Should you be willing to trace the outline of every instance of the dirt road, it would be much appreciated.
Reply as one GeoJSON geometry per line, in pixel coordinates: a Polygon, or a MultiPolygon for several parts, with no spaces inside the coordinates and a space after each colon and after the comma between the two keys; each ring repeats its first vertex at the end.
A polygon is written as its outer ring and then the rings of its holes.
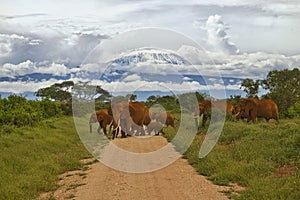
{"type": "MultiPolygon", "coordinates": [[[[224,200],[228,198],[222,193],[220,191],[226,188],[214,185],[204,177],[199,175],[195,172],[194,168],[190,166],[186,160],[180,158],[168,166],[155,172],[137,174],[120,172],[112,169],[104,165],[100,162],[90,165],[91,170],[86,171],[86,178],[82,180],[84,184],[78,183],[72,194],[67,196],[72,199],[83,200],[141,200],[153,200],[157,199],[161,200],[165,199],[172,200],[174,199],[179,200],[197,200],[201,199],[208,200],[224,200]]],[[[145,153],[156,150],[166,145],[167,143],[166,139],[160,136],[143,139],[132,137],[124,139],[117,139],[113,142],[118,146],[128,151],[145,153]]],[[[66,198],[57,196],[56,199],[66,198]]]]}

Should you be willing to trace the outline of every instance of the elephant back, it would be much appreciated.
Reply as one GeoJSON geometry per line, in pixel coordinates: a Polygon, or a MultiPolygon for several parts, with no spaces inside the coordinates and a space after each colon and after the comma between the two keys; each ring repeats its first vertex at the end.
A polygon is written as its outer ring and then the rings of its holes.
{"type": "Polygon", "coordinates": [[[278,117],[278,108],[276,104],[273,100],[267,99],[262,99],[264,100],[260,100],[259,107],[258,117],[271,118],[277,119],[278,117]]]}

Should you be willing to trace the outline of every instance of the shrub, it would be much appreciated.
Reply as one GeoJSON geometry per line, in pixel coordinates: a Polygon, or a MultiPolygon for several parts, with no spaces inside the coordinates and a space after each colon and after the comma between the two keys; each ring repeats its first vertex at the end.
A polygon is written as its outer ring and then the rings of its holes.
{"type": "Polygon", "coordinates": [[[298,101],[298,102],[294,104],[294,105],[289,108],[288,109],[286,115],[288,118],[293,118],[299,116],[300,116],[300,101],[298,101]]]}
{"type": "Polygon", "coordinates": [[[49,99],[44,99],[40,101],[36,100],[27,100],[24,96],[11,95],[7,98],[2,99],[0,96],[0,125],[12,125],[17,127],[28,126],[35,126],[41,121],[45,119],[53,117],[62,115],[63,113],[57,102],[50,101],[49,99]]]}

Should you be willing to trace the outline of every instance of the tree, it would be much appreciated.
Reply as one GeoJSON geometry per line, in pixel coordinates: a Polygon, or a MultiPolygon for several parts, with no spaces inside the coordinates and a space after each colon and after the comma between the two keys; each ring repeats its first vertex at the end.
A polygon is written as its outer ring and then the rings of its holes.
{"type": "Polygon", "coordinates": [[[230,95],[230,98],[227,100],[233,105],[237,105],[241,98],[241,95],[233,95],[235,96],[230,95]]]}
{"type": "Polygon", "coordinates": [[[207,99],[207,95],[203,93],[196,92],[195,95],[196,93],[196,97],[199,103],[200,102],[205,100],[206,97],[207,99]]]}
{"type": "Polygon", "coordinates": [[[295,68],[292,70],[285,69],[283,70],[275,70],[268,73],[267,77],[262,83],[263,88],[268,90],[270,91],[266,96],[266,97],[274,100],[277,104],[279,108],[279,111],[285,114],[289,108],[295,104],[295,103],[300,101],[300,73],[299,69],[295,68]]]}
{"type": "Polygon", "coordinates": [[[67,101],[71,100],[72,96],[70,92],[72,89],[74,85],[74,82],[72,81],[67,81],[60,83],[56,83],[52,85],[49,87],[39,89],[35,94],[37,97],[48,98],[52,99],[56,101],[67,101]]]}
{"type": "Polygon", "coordinates": [[[126,97],[130,102],[136,101],[137,97],[137,95],[133,94],[127,94],[126,97]]]}
{"type": "Polygon", "coordinates": [[[111,96],[108,91],[105,90],[99,86],[91,85],[90,82],[82,82],[80,81],[74,85],[72,92],[73,96],[80,100],[91,101],[96,99],[99,100],[105,100],[110,98],[111,96]]]}
{"type": "Polygon", "coordinates": [[[147,100],[148,103],[156,103],[158,98],[160,97],[158,96],[152,95],[148,97],[147,100]]]}
{"type": "Polygon", "coordinates": [[[248,78],[244,80],[241,85],[240,88],[241,89],[246,92],[246,96],[249,98],[255,98],[259,97],[257,96],[260,84],[260,81],[258,80],[255,81],[251,79],[248,78]]]}
{"type": "Polygon", "coordinates": [[[90,101],[97,98],[97,100],[105,101],[109,99],[111,96],[108,91],[105,90],[99,86],[91,85],[90,82],[79,82],[75,84],[74,83],[73,81],[67,81],[60,83],[56,83],[52,85],[49,87],[39,89],[35,94],[36,96],[44,98],[49,98],[56,101],[62,101],[67,102],[72,100],[72,95],[78,98],[79,99],[84,99],[90,101]]]}

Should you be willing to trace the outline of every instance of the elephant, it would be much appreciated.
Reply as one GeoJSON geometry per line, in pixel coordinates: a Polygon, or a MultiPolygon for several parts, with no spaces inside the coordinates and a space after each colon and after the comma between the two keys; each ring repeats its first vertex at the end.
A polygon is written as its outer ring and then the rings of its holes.
{"type": "Polygon", "coordinates": [[[173,128],[175,127],[174,122],[175,118],[171,113],[167,112],[154,112],[150,114],[152,115],[151,116],[152,120],[155,120],[161,123],[161,124],[165,124],[168,128],[168,126],[172,126],[173,128]]]}
{"type": "Polygon", "coordinates": [[[211,109],[212,105],[214,108],[221,109],[225,109],[226,107],[226,112],[227,116],[231,117],[234,112],[234,108],[232,104],[229,102],[225,100],[219,100],[213,101],[209,100],[205,100],[205,101],[200,102],[199,101],[197,106],[195,106],[194,116],[196,128],[198,131],[199,123],[199,118],[202,114],[203,115],[202,122],[202,127],[205,127],[205,124],[208,118],[210,117],[211,109]]]}
{"type": "Polygon", "coordinates": [[[239,111],[240,109],[240,115],[246,118],[247,118],[247,122],[253,121],[251,122],[256,123],[256,118],[265,118],[268,123],[270,119],[275,119],[278,123],[279,121],[278,108],[276,104],[273,100],[267,99],[260,100],[255,98],[250,98],[246,99],[241,99],[237,105],[239,111]]]}
{"type": "Polygon", "coordinates": [[[96,123],[97,122],[99,123],[99,127],[98,127],[97,131],[99,134],[102,127],[102,129],[104,134],[107,135],[106,127],[109,126],[111,129],[112,125],[114,128],[113,132],[116,132],[118,127],[113,118],[108,112],[108,110],[99,110],[99,111],[92,113],[90,117],[89,123],[90,129],[90,133],[92,133],[92,123],[96,123]]]}
{"type": "Polygon", "coordinates": [[[236,119],[238,122],[241,118],[243,121],[246,117],[244,112],[241,112],[241,110],[239,106],[237,104],[236,106],[235,104],[233,113],[236,117],[236,119]]]}
{"type": "Polygon", "coordinates": [[[134,130],[137,130],[137,134],[142,133],[140,134],[145,135],[145,131],[143,127],[144,125],[148,125],[151,121],[149,114],[149,109],[139,102],[118,102],[116,103],[112,103],[108,111],[109,114],[113,116],[116,122],[121,125],[121,130],[122,138],[126,137],[126,133],[128,135],[132,135],[134,130]]]}
{"type": "Polygon", "coordinates": [[[152,134],[150,133],[154,131],[155,133],[155,135],[159,135],[160,132],[163,133],[163,124],[161,122],[157,121],[151,121],[151,123],[147,125],[147,128],[148,134],[152,134]]]}

